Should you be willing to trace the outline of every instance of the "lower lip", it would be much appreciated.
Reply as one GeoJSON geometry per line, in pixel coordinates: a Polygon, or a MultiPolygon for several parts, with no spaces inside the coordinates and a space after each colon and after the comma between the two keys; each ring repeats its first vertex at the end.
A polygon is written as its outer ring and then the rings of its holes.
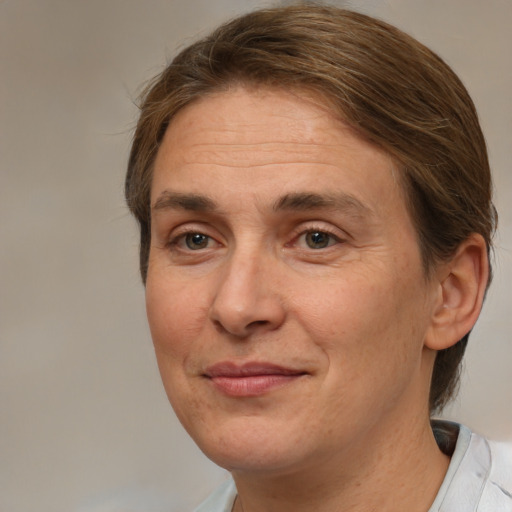
{"type": "Polygon", "coordinates": [[[239,397],[254,397],[262,395],[291,383],[299,379],[303,375],[285,375],[274,374],[270,375],[260,375],[237,377],[212,377],[211,380],[215,387],[228,396],[239,397]]]}

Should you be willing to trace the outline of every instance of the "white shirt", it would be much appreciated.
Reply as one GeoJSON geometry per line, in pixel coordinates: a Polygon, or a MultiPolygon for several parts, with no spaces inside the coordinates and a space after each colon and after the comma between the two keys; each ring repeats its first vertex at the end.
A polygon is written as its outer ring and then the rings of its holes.
{"type": "MultiPolygon", "coordinates": [[[[460,425],[456,444],[447,473],[429,512],[512,512],[512,447],[503,444],[490,442],[476,434],[471,432],[467,427],[460,425]]],[[[231,512],[237,491],[233,480],[229,480],[210,495],[194,512],[231,512]]]]}

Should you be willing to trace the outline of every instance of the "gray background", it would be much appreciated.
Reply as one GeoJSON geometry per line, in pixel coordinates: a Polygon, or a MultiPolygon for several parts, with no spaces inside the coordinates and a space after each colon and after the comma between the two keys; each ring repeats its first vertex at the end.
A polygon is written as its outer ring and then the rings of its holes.
{"type": "MultiPolygon", "coordinates": [[[[226,475],[203,457],[176,422],[161,387],[145,319],[142,288],[137,271],[137,233],[122,200],[123,174],[136,113],[133,101],[145,80],[157,73],[180,46],[187,44],[229,16],[272,2],[237,0],[0,0],[0,209],[1,271],[0,294],[0,512],[171,512],[188,510],[226,475]]],[[[492,437],[512,440],[511,332],[512,238],[512,138],[512,0],[360,0],[343,4],[392,22],[431,46],[459,73],[475,99],[488,140],[501,219],[495,268],[495,281],[470,344],[461,396],[446,414],[492,437]]]]}

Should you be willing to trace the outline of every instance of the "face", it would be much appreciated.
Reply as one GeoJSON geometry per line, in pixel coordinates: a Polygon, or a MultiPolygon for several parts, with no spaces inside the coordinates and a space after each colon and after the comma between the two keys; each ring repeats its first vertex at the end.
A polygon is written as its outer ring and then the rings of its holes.
{"type": "Polygon", "coordinates": [[[280,91],[238,89],[205,97],[180,111],[168,128],[156,160],[151,193],[152,215],[151,245],[147,283],[147,313],[163,383],[178,417],[201,449],[217,463],[235,472],[262,471],[287,472],[290,468],[313,467],[357,447],[371,447],[412,418],[428,414],[428,390],[432,359],[426,357],[425,340],[429,332],[436,292],[424,276],[415,232],[404,202],[392,159],[360,138],[310,98],[280,91]]]}

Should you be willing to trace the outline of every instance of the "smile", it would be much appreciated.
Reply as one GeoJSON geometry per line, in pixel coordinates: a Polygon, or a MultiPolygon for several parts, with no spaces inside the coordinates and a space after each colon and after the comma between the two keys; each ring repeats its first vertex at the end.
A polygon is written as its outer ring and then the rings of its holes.
{"type": "Polygon", "coordinates": [[[306,372],[290,369],[267,363],[247,363],[241,366],[230,362],[222,362],[214,365],[208,368],[204,375],[208,379],[212,382],[216,389],[229,396],[236,397],[254,397],[262,395],[296,381],[307,374],[306,372]]]}

